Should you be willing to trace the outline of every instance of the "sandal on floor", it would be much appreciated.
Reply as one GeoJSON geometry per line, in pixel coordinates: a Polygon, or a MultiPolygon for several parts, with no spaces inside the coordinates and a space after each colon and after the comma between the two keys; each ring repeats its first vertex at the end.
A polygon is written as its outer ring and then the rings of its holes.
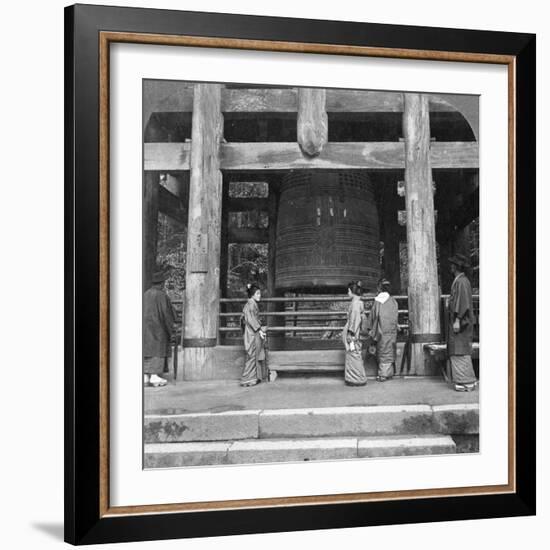
{"type": "Polygon", "coordinates": [[[478,383],[474,383],[470,384],[455,384],[454,389],[459,392],[469,392],[474,390],[477,384],[478,383]]]}
{"type": "Polygon", "coordinates": [[[165,379],[156,375],[151,375],[151,376],[149,380],[149,385],[153,387],[162,387],[166,385],[167,385],[168,381],[165,379]]]}

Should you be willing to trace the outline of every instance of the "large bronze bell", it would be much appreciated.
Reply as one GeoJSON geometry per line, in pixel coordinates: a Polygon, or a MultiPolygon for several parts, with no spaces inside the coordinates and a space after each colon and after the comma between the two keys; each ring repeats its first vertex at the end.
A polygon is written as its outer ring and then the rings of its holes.
{"type": "Polygon", "coordinates": [[[350,280],[361,280],[366,289],[375,289],[380,273],[380,251],[378,213],[372,184],[365,174],[350,172],[294,172],[287,175],[282,181],[277,228],[276,259],[276,288],[282,290],[311,290],[316,292],[323,289],[344,289],[350,280]]]}

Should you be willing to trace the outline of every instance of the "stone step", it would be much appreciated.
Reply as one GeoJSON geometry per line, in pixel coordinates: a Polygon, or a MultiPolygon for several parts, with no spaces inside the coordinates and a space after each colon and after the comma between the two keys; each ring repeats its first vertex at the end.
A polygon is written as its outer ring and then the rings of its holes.
{"type": "Polygon", "coordinates": [[[305,365],[309,366],[316,365],[338,365],[343,368],[345,360],[345,351],[341,348],[336,350],[322,350],[276,351],[270,351],[268,356],[270,369],[278,370],[288,365],[305,365]]]}
{"type": "MultiPolygon", "coordinates": [[[[319,373],[317,374],[343,372],[345,360],[345,353],[343,349],[336,350],[320,350],[280,351],[269,351],[269,368],[280,373],[319,373]]],[[[373,359],[368,360],[365,352],[365,367],[368,373],[372,375],[376,370],[376,366],[373,359]]]]}
{"type": "Polygon", "coordinates": [[[145,444],[145,468],[172,468],[177,467],[234,464],[311,461],[318,460],[332,460],[377,457],[390,457],[419,455],[456,454],[456,444],[449,435],[430,434],[423,436],[407,436],[340,438],[273,439],[267,440],[257,439],[234,441],[145,444]]]}
{"type": "Polygon", "coordinates": [[[176,414],[146,414],[144,420],[144,443],[157,443],[272,439],[330,437],[359,437],[388,435],[453,434],[479,434],[479,408],[477,404],[437,405],[364,406],[331,407],[319,408],[252,410],[232,410],[220,412],[207,412],[176,414]]]}
{"type": "Polygon", "coordinates": [[[298,364],[290,364],[270,365],[270,369],[278,372],[279,373],[294,373],[298,374],[315,373],[329,373],[334,372],[336,373],[344,371],[344,364],[326,363],[304,363],[298,364]]]}

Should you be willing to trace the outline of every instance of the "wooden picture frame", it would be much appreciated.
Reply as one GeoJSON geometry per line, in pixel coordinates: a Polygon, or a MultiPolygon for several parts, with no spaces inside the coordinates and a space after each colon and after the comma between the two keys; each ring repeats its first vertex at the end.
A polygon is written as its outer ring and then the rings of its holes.
{"type": "Polygon", "coordinates": [[[535,260],[531,245],[535,236],[535,35],[526,34],[280,18],[84,5],[76,5],[65,9],[65,227],[65,541],[75,544],[83,544],[251,533],[530,515],[535,514],[535,320],[531,305],[535,303],[535,260]],[[112,508],[109,502],[109,137],[109,46],[115,42],[292,52],[504,64],[508,67],[509,81],[508,127],[509,135],[508,214],[509,230],[509,294],[506,298],[509,314],[509,482],[501,486],[280,498],[112,508]],[[515,363],[520,357],[523,368],[515,363]]]}

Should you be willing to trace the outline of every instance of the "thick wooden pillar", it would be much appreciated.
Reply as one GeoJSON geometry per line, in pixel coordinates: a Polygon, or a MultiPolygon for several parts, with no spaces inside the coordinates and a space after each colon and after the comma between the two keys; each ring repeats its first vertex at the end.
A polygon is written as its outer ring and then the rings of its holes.
{"type": "Polygon", "coordinates": [[[184,350],[184,366],[183,373],[185,379],[212,379],[214,368],[214,348],[217,342],[220,288],[220,250],[221,228],[222,178],[219,161],[219,152],[223,129],[223,119],[221,113],[221,84],[196,84],[194,90],[192,128],[188,228],[185,301],[184,308],[184,328],[182,342],[184,350]]]}
{"type": "Polygon", "coordinates": [[[309,156],[314,156],[320,153],[323,147],[328,142],[328,117],[326,111],[326,91],[323,89],[305,88],[298,88],[297,136],[298,142],[303,153],[309,156]]]}
{"type": "Polygon", "coordinates": [[[412,345],[411,350],[411,373],[424,374],[424,360],[423,343],[440,341],[440,315],[435,236],[435,224],[432,179],[432,173],[430,159],[430,134],[428,98],[421,94],[405,93],[404,98],[403,129],[405,144],[405,179],[407,224],[409,322],[412,345]]]}
{"type": "Polygon", "coordinates": [[[143,243],[142,247],[143,267],[142,277],[143,283],[143,291],[147,290],[151,285],[152,276],[155,269],[157,252],[157,229],[159,205],[159,184],[160,174],[157,172],[146,171],[144,174],[143,185],[143,203],[142,207],[143,225],[143,243]]]}

